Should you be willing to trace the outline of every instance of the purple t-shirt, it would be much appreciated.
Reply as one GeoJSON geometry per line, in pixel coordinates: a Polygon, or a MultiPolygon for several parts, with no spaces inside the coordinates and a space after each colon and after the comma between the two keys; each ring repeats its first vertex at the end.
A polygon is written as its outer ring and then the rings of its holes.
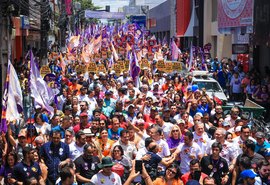
{"type": "Polygon", "coordinates": [[[7,167],[3,165],[0,170],[0,176],[3,176],[4,178],[4,180],[5,184],[9,185],[8,181],[8,177],[11,177],[13,171],[14,170],[9,167],[7,167]]]}
{"type": "Polygon", "coordinates": [[[170,149],[175,148],[179,145],[179,143],[183,142],[183,137],[179,138],[180,139],[175,139],[171,137],[170,136],[167,140],[168,145],[170,149]]]}

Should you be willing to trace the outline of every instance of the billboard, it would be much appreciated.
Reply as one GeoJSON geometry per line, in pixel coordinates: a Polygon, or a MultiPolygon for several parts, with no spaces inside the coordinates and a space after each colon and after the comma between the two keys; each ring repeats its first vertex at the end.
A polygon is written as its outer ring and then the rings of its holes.
{"type": "Polygon", "coordinates": [[[218,28],[220,29],[236,27],[249,26],[253,25],[253,0],[218,0],[218,28]]]}

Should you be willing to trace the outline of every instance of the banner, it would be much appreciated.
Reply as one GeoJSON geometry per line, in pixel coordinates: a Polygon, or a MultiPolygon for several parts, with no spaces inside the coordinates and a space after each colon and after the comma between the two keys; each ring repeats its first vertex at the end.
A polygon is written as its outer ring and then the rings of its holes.
{"type": "Polygon", "coordinates": [[[111,12],[99,11],[85,10],[85,18],[93,18],[108,19],[125,19],[125,15],[124,12],[111,12]]]}
{"type": "Polygon", "coordinates": [[[235,1],[229,0],[218,0],[218,11],[217,9],[218,15],[218,29],[225,28],[237,27],[246,26],[251,26],[253,23],[253,0],[233,0],[235,1]]]}

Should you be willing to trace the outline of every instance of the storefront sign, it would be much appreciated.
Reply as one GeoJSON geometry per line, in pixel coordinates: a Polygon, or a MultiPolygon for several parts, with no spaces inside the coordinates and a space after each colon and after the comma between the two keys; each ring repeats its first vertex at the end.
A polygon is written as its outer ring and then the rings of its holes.
{"type": "Polygon", "coordinates": [[[249,45],[247,44],[232,44],[232,53],[235,54],[249,54],[249,45]]]}

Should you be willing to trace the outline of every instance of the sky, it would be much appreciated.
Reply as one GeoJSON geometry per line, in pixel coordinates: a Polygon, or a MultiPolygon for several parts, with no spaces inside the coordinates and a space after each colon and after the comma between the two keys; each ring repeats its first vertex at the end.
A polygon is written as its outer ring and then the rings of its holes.
{"type": "Polygon", "coordinates": [[[100,6],[105,8],[106,5],[110,5],[110,11],[113,12],[118,12],[118,8],[125,6],[127,6],[129,4],[129,0],[92,0],[92,2],[93,2],[95,6],[100,6]]]}
{"type": "MultiPolygon", "coordinates": [[[[131,0],[93,0],[91,1],[95,4],[93,5],[104,7],[104,10],[106,5],[110,5],[110,11],[113,12],[118,12],[118,8],[123,8],[121,7],[129,5],[129,1],[131,0]]],[[[155,7],[157,5],[166,1],[167,0],[135,0],[137,5],[147,5],[151,8],[155,7]]]]}

